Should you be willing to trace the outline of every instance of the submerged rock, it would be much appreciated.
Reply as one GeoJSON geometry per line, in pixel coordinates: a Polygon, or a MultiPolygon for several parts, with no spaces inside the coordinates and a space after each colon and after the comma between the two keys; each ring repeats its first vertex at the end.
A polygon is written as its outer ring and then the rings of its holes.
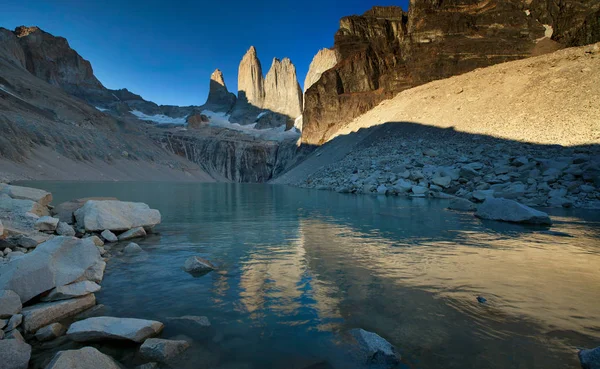
{"type": "Polygon", "coordinates": [[[31,346],[22,340],[16,339],[4,339],[0,341],[0,365],[2,369],[27,369],[29,365],[29,361],[31,356],[31,346]]]}
{"type": "Polygon", "coordinates": [[[353,353],[362,364],[368,364],[393,365],[399,363],[400,357],[393,345],[375,333],[366,331],[362,329],[353,329],[349,332],[355,340],[357,346],[353,353]]]}
{"type": "Polygon", "coordinates": [[[158,210],[152,209],[146,204],[142,203],[125,202],[110,200],[102,201],[90,200],[82,207],[75,212],[75,216],[78,226],[88,231],[93,232],[108,230],[113,231],[125,231],[138,227],[151,228],[161,222],[161,215],[158,210]]]}
{"type": "Polygon", "coordinates": [[[83,277],[88,269],[102,260],[98,250],[91,240],[60,236],[52,239],[40,245],[33,251],[9,263],[2,271],[0,275],[0,290],[12,290],[20,296],[22,303],[26,302],[38,295],[59,286],[67,285],[83,277]]]}
{"type": "Polygon", "coordinates": [[[552,224],[550,217],[545,213],[526,206],[515,201],[501,198],[487,198],[484,203],[479,206],[475,216],[485,219],[504,221],[508,222],[550,225],[552,224]]]}
{"type": "Polygon", "coordinates": [[[466,199],[460,198],[454,198],[450,200],[450,202],[448,208],[452,210],[463,211],[473,211],[476,209],[475,204],[474,204],[470,201],[466,199]]]}
{"type": "Polygon", "coordinates": [[[153,338],[149,338],[140,346],[140,354],[143,359],[161,362],[167,362],[189,348],[190,344],[183,340],[172,340],[153,338]]]}
{"type": "Polygon", "coordinates": [[[167,319],[170,321],[176,321],[186,323],[186,324],[195,326],[199,328],[207,328],[211,326],[210,320],[205,316],[192,316],[186,315],[188,316],[174,317],[168,317],[167,319]]]}
{"type": "Polygon", "coordinates": [[[163,324],[157,321],[129,318],[101,317],[93,317],[72,324],[67,332],[67,336],[73,341],[82,342],[105,340],[128,340],[140,343],[151,337],[155,336],[161,332],[164,327],[163,324]]]}
{"type": "Polygon", "coordinates": [[[124,253],[129,254],[134,254],[139,253],[143,251],[141,247],[137,244],[132,242],[133,243],[129,243],[123,250],[124,253]]]}
{"type": "Polygon", "coordinates": [[[191,274],[205,274],[217,268],[209,261],[205,259],[201,258],[197,256],[192,256],[185,260],[184,269],[185,271],[191,274]]]}
{"type": "Polygon", "coordinates": [[[111,357],[102,353],[93,347],[85,347],[78,350],[59,351],[45,369],[64,369],[68,368],[79,369],[121,369],[121,366],[111,357]]]}

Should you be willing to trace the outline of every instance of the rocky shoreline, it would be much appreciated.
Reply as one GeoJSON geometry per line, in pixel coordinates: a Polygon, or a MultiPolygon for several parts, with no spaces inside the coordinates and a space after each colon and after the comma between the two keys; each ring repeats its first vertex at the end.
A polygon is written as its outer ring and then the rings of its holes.
{"type": "MultiPolygon", "coordinates": [[[[300,187],[334,191],[344,193],[414,197],[461,198],[479,204],[490,198],[503,198],[517,201],[528,206],[600,209],[600,150],[596,147],[574,147],[546,146],[514,142],[481,136],[460,134],[450,130],[418,128],[419,134],[409,131],[406,127],[390,128],[380,127],[376,137],[359,144],[340,160],[321,167],[304,178],[288,184],[300,187]]],[[[320,155],[319,148],[313,155],[320,155]]]]}

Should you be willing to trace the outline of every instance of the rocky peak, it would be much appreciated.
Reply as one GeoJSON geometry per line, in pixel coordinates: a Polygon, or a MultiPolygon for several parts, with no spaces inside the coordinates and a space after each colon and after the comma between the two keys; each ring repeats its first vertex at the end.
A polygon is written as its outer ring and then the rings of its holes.
{"type": "Polygon", "coordinates": [[[264,100],[264,82],[262,69],[255,47],[251,46],[242,59],[238,71],[238,99],[249,104],[258,107],[262,107],[264,100]]]}
{"type": "Polygon", "coordinates": [[[323,72],[324,72],[332,68],[337,64],[338,60],[338,52],[332,49],[325,48],[320,50],[314,57],[310,64],[308,73],[305,79],[304,86],[304,91],[308,90],[311,86],[319,80],[323,72]]]}
{"type": "Polygon", "coordinates": [[[222,72],[217,68],[212,74],[210,78],[210,82],[208,99],[203,107],[205,109],[217,112],[229,112],[235,103],[236,102],[236,98],[235,94],[229,92],[226,86],[222,72]]]}
{"type": "Polygon", "coordinates": [[[14,34],[19,38],[27,36],[30,34],[42,30],[38,27],[34,26],[19,26],[15,28],[14,34]]]}
{"type": "Polygon", "coordinates": [[[265,99],[263,107],[271,111],[285,115],[292,119],[294,119],[300,115],[302,111],[302,92],[297,79],[296,69],[289,58],[285,58],[281,60],[274,58],[270,69],[265,79],[264,85],[265,99]]]}

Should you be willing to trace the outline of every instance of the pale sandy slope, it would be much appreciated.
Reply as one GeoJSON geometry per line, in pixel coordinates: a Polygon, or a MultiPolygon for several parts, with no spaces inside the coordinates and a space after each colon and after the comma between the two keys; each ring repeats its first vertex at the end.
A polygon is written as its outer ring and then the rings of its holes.
{"type": "Polygon", "coordinates": [[[591,46],[567,49],[543,56],[501,64],[447,79],[434,82],[402,92],[392,99],[383,102],[372,110],[349,123],[332,137],[342,135],[386,122],[411,122],[446,128],[453,127],[458,131],[489,135],[513,140],[544,144],[557,144],[565,146],[600,143],[600,43],[591,46]]]}
{"type": "MultiPolygon", "coordinates": [[[[319,148],[304,161],[272,182],[290,184],[301,182],[320,168],[337,162],[349,152],[359,150],[363,142],[375,140],[385,134],[383,124],[393,122],[410,122],[432,127],[448,128],[453,127],[456,131],[491,136],[515,141],[568,146],[592,144],[600,144],[600,43],[586,47],[572,48],[533,58],[501,64],[424,85],[402,92],[392,99],[383,102],[375,108],[346,125],[332,136],[331,140],[319,148]],[[383,129],[361,130],[370,127],[383,129]]],[[[443,146],[452,143],[441,140],[439,144],[443,146]]]]}

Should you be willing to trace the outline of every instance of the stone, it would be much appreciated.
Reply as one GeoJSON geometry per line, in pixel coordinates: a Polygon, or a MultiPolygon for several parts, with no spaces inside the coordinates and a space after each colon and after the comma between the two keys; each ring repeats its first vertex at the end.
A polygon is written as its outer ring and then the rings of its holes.
{"type": "Polygon", "coordinates": [[[64,300],[37,304],[23,309],[24,322],[23,326],[26,333],[33,333],[45,326],[57,322],[75,315],[95,305],[96,300],[94,294],[89,294],[85,296],[68,300],[64,300]]]}
{"type": "Polygon", "coordinates": [[[452,210],[463,211],[474,211],[476,208],[475,204],[474,204],[470,201],[466,199],[460,198],[454,198],[450,200],[450,202],[448,208],[452,210]]]}
{"type": "Polygon", "coordinates": [[[20,298],[18,294],[11,290],[0,290],[0,318],[8,318],[15,314],[21,313],[22,305],[20,298]]]}
{"type": "Polygon", "coordinates": [[[59,351],[45,369],[121,369],[122,367],[111,357],[102,353],[95,348],[91,347],[86,347],[76,350],[59,351]]]}
{"type": "Polygon", "coordinates": [[[59,219],[48,216],[42,216],[35,222],[34,226],[36,230],[45,232],[46,231],[54,232],[57,228],[59,221],[59,219]]]}
{"type": "Polygon", "coordinates": [[[366,331],[362,329],[352,329],[349,333],[354,338],[356,345],[356,350],[353,350],[353,355],[356,355],[358,360],[363,364],[372,365],[372,364],[387,365],[395,365],[399,363],[400,359],[400,355],[396,351],[395,347],[383,338],[375,333],[366,331]]]}
{"type": "Polygon", "coordinates": [[[394,184],[393,189],[399,193],[404,193],[408,192],[412,190],[413,184],[410,182],[403,179],[400,179],[394,184]]]}
{"type": "Polygon", "coordinates": [[[125,231],[138,227],[151,228],[161,222],[161,215],[158,210],[152,209],[145,203],[124,202],[111,200],[100,201],[90,200],[82,207],[75,212],[75,217],[79,227],[88,231],[92,232],[108,230],[113,231],[125,231]]]}
{"type": "Polygon", "coordinates": [[[178,355],[186,350],[190,347],[189,343],[183,340],[173,340],[154,338],[148,338],[141,346],[139,351],[142,358],[148,360],[156,361],[164,363],[170,361],[178,355]]]}
{"type": "MultiPolygon", "coordinates": [[[[85,280],[93,281],[94,282],[99,283],[103,280],[104,271],[106,267],[106,263],[104,260],[100,259],[86,270],[84,274],[78,281],[85,280]]],[[[100,252],[99,247],[98,250],[100,252]]]]}
{"type": "Polygon", "coordinates": [[[134,243],[129,243],[123,250],[124,253],[129,254],[134,254],[139,253],[143,251],[141,247],[138,244],[134,243]]]}
{"type": "Polygon", "coordinates": [[[294,119],[302,114],[303,100],[303,94],[297,79],[296,71],[295,67],[288,57],[281,60],[274,58],[271,67],[266,76],[264,82],[264,90],[265,98],[262,108],[266,109],[272,112],[278,113],[288,117],[294,119]]]}
{"type": "Polygon", "coordinates": [[[427,187],[421,186],[412,186],[412,190],[413,194],[418,195],[423,195],[427,193],[428,189],[427,187]]]}
{"type": "Polygon", "coordinates": [[[36,339],[41,342],[49,341],[61,336],[65,334],[66,330],[67,330],[65,326],[59,323],[52,323],[42,328],[38,329],[35,335],[36,339]]]}
{"type": "Polygon", "coordinates": [[[449,186],[452,180],[452,178],[448,176],[444,177],[435,177],[431,180],[434,184],[444,188],[450,187],[449,186]]]}
{"type": "Polygon", "coordinates": [[[7,332],[11,331],[15,329],[21,325],[23,321],[23,315],[21,314],[14,314],[9,320],[4,330],[7,332]]]}
{"type": "Polygon", "coordinates": [[[181,322],[186,324],[195,326],[199,328],[207,328],[211,326],[210,320],[205,316],[192,316],[186,315],[188,316],[174,317],[168,317],[167,320],[172,321],[181,322]]]}
{"type": "Polygon", "coordinates": [[[437,151],[433,149],[427,149],[423,151],[423,155],[431,157],[437,157],[439,155],[438,151],[437,151]]]}
{"type": "Polygon", "coordinates": [[[48,215],[48,209],[38,203],[31,200],[14,199],[5,194],[0,194],[0,218],[3,224],[4,232],[9,235],[18,234],[25,234],[33,231],[35,222],[40,216],[48,215]]]}
{"type": "Polygon", "coordinates": [[[17,186],[5,184],[0,183],[0,195],[5,194],[9,196],[14,199],[26,200],[30,200],[35,202],[39,204],[44,207],[50,204],[52,200],[52,194],[46,191],[38,189],[26,187],[17,186]]]}
{"type": "Polygon", "coordinates": [[[30,249],[34,248],[43,243],[53,238],[55,236],[40,232],[31,232],[33,233],[23,234],[18,236],[14,239],[17,246],[24,247],[22,248],[30,249]]]}
{"type": "Polygon", "coordinates": [[[209,261],[205,259],[201,258],[197,256],[192,256],[187,258],[184,264],[184,270],[191,274],[205,274],[217,268],[209,261]]]}
{"type": "Polygon", "coordinates": [[[578,354],[582,369],[600,369],[600,347],[593,349],[587,349],[581,350],[578,354]]]}
{"type": "Polygon", "coordinates": [[[550,197],[547,202],[548,206],[553,207],[562,207],[569,208],[573,206],[573,202],[570,200],[564,197],[550,197]]]}
{"type": "Polygon", "coordinates": [[[508,222],[523,223],[546,225],[551,225],[552,222],[548,214],[529,207],[512,200],[500,198],[488,198],[479,206],[475,216],[485,219],[504,221],[508,222]]]}
{"type": "Polygon", "coordinates": [[[0,361],[2,369],[26,369],[29,367],[29,363],[31,356],[31,346],[23,341],[16,339],[5,339],[0,340],[0,361]]]}
{"type": "Polygon", "coordinates": [[[379,185],[376,190],[378,194],[384,195],[387,194],[388,190],[387,186],[383,185],[379,185]]]}
{"type": "Polygon", "coordinates": [[[494,190],[477,190],[473,192],[472,197],[477,200],[482,201],[483,201],[489,198],[493,198],[494,196],[494,190]]]}
{"type": "Polygon", "coordinates": [[[100,247],[104,246],[104,243],[100,237],[94,235],[89,237],[96,246],[100,247]]]}
{"type": "Polygon", "coordinates": [[[4,227],[1,220],[0,221],[0,239],[3,239],[4,237],[4,227]]]}
{"type": "Polygon", "coordinates": [[[74,213],[76,211],[85,205],[86,202],[92,200],[102,201],[107,200],[119,200],[112,197],[87,197],[89,198],[84,198],[68,201],[60,204],[55,207],[52,212],[55,217],[59,218],[61,222],[72,224],[75,222],[74,213]]]}
{"type": "Polygon", "coordinates": [[[70,299],[87,295],[98,291],[102,288],[94,282],[85,280],[87,281],[76,282],[71,284],[57,287],[50,291],[49,294],[41,298],[41,300],[46,302],[63,300],[70,299]]]}
{"type": "Polygon", "coordinates": [[[124,241],[132,239],[137,238],[145,237],[147,234],[143,227],[137,227],[123,233],[118,236],[118,240],[120,241],[124,241]]]}
{"type": "Polygon", "coordinates": [[[74,237],[76,233],[73,227],[68,224],[64,222],[59,222],[56,229],[56,234],[60,235],[61,236],[67,236],[74,237]]]}
{"type": "Polygon", "coordinates": [[[101,234],[102,238],[107,242],[112,243],[119,241],[118,240],[117,236],[109,230],[104,230],[101,234]]]}
{"type": "Polygon", "coordinates": [[[70,284],[83,276],[89,268],[102,261],[98,250],[91,240],[59,236],[39,245],[35,250],[13,261],[3,268],[0,278],[0,290],[12,290],[20,296],[21,302],[25,303],[34,297],[55,287],[70,284]]]}
{"type": "Polygon", "coordinates": [[[73,323],[67,331],[67,336],[72,340],[78,342],[83,342],[105,340],[127,340],[135,342],[142,343],[148,338],[158,335],[165,326],[157,321],[129,318],[101,317],[94,317],[73,323]]]}

